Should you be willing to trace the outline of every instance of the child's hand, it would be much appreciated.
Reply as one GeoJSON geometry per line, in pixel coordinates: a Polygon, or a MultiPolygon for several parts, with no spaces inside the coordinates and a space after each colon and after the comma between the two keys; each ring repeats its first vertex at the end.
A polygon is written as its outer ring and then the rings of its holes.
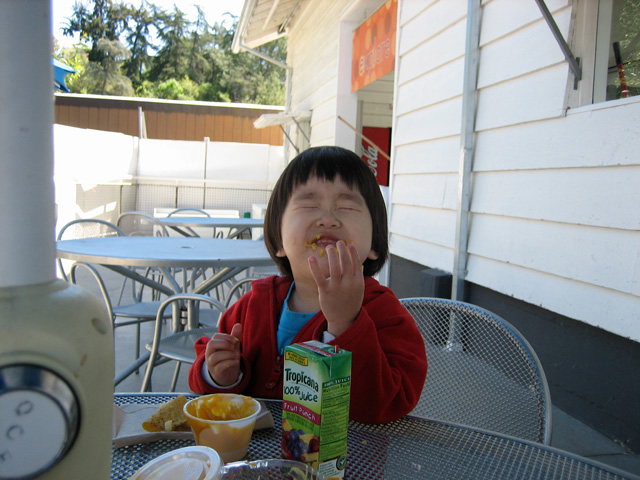
{"type": "Polygon", "coordinates": [[[218,385],[223,386],[231,385],[236,382],[240,373],[241,344],[240,340],[242,335],[242,325],[238,323],[234,325],[230,334],[216,333],[208,343],[206,347],[205,356],[208,371],[213,379],[218,385]]]}
{"type": "Polygon", "coordinates": [[[344,241],[340,240],[333,246],[326,247],[326,252],[329,269],[329,277],[325,278],[320,269],[317,258],[309,257],[309,265],[314,279],[318,288],[319,301],[320,307],[326,318],[328,323],[327,331],[336,336],[345,331],[354,321],[360,310],[364,295],[364,278],[361,263],[355,245],[346,245],[344,241]]]}

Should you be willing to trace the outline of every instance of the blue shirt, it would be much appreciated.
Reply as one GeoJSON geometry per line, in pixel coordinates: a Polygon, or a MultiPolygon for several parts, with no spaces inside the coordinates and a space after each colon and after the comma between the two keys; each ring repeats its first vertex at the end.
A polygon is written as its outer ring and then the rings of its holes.
{"type": "Polygon", "coordinates": [[[289,345],[302,328],[317,312],[305,313],[294,312],[288,309],[288,304],[289,298],[294,288],[295,282],[293,282],[285,299],[279,322],[277,333],[277,340],[279,353],[284,354],[284,348],[289,345]]]}

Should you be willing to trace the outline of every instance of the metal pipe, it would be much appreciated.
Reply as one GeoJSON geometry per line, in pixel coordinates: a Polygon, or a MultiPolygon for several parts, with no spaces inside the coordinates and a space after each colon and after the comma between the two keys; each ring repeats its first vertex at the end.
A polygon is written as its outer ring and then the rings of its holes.
{"type": "Polygon", "coordinates": [[[481,18],[481,0],[468,0],[468,6],[465,54],[461,134],[461,145],[459,169],[458,198],[456,238],[452,286],[452,299],[464,301],[468,248],[471,193],[471,176],[472,172],[475,141],[475,122],[477,107],[477,83],[479,63],[479,49],[481,18]]]}
{"type": "Polygon", "coordinates": [[[29,1],[17,0],[1,0],[0,5],[0,59],[3,65],[0,69],[0,138],[1,153],[0,166],[0,269],[0,288],[41,284],[56,281],[55,225],[53,167],[53,123],[54,115],[52,51],[51,40],[51,4],[46,0],[29,1]]]}
{"type": "Polygon", "coordinates": [[[535,0],[544,18],[561,49],[575,77],[574,89],[577,89],[577,82],[582,79],[582,72],[578,60],[573,55],[568,45],[558,27],[554,19],[543,0],[535,0]]]}

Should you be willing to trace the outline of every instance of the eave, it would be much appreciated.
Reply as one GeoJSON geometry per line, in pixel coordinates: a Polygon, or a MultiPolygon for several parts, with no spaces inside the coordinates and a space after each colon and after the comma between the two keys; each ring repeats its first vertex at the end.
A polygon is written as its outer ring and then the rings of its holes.
{"type": "Polygon", "coordinates": [[[237,54],[243,47],[254,48],[284,36],[288,34],[288,28],[300,12],[301,4],[306,4],[308,0],[245,0],[232,45],[232,51],[237,54]]]}

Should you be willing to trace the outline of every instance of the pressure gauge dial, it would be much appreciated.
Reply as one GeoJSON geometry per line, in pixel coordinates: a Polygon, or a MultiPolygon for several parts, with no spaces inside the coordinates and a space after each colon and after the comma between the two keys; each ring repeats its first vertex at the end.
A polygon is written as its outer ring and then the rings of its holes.
{"type": "Polygon", "coordinates": [[[0,368],[0,479],[15,480],[32,478],[50,469],[62,459],[71,446],[78,432],[79,414],[77,401],[73,391],[65,380],[47,368],[36,365],[8,365],[0,368]]]}

